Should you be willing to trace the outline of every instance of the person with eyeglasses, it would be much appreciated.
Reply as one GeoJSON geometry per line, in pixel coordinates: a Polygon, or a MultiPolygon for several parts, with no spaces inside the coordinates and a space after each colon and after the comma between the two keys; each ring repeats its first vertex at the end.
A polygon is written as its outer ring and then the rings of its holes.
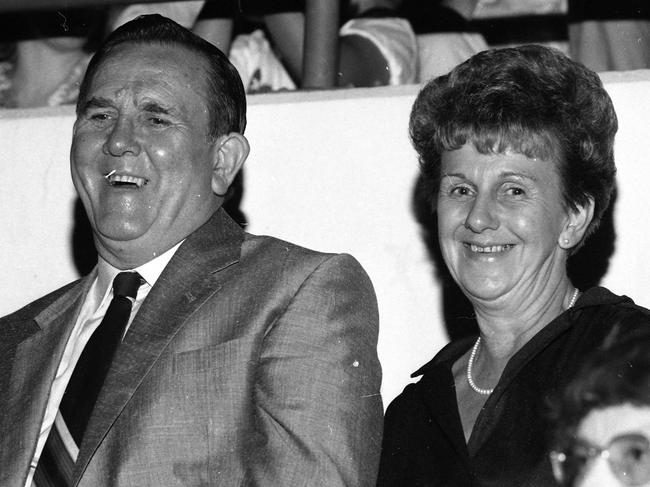
{"type": "Polygon", "coordinates": [[[556,424],[554,436],[554,449],[549,454],[555,478],[560,486],[571,487],[650,486],[650,336],[640,339],[630,340],[599,350],[564,389],[552,405],[550,415],[556,424]]]}

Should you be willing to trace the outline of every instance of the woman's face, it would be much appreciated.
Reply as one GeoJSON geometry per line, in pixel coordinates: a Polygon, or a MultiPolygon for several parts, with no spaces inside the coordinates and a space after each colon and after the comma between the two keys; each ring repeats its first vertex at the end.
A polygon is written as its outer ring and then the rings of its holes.
{"type": "Polygon", "coordinates": [[[437,208],[440,246],[446,263],[456,281],[470,299],[497,302],[506,299],[519,299],[523,302],[564,275],[566,254],[558,243],[569,222],[569,216],[563,205],[561,190],[562,184],[554,162],[530,158],[518,153],[480,154],[470,142],[457,150],[442,153],[441,180],[437,208]]]}
{"type": "Polygon", "coordinates": [[[650,454],[648,440],[650,436],[650,406],[634,406],[630,404],[622,404],[601,409],[592,410],[580,423],[576,436],[582,441],[600,451],[606,449],[606,453],[597,455],[587,462],[581,474],[574,484],[575,487],[615,487],[629,485],[650,487],[650,454]]]}

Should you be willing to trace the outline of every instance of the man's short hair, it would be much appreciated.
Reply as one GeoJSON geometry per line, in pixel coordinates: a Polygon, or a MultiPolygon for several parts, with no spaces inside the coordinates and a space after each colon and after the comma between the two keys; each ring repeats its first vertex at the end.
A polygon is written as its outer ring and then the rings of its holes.
{"type": "Polygon", "coordinates": [[[244,133],[246,122],[246,101],[244,87],[238,72],[225,55],[215,46],[173,21],[158,14],[140,16],[122,25],[110,34],[91,59],[80,87],[77,108],[78,115],[85,102],[87,94],[96,72],[107,57],[122,45],[133,44],[155,44],[185,48],[205,60],[206,86],[210,124],[210,135],[215,137],[232,132],[244,133]]]}

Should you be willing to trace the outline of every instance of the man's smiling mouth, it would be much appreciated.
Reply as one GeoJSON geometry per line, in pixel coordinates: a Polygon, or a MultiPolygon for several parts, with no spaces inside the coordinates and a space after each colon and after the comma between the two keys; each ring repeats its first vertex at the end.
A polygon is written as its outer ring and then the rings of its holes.
{"type": "Polygon", "coordinates": [[[481,246],[474,244],[469,244],[465,243],[464,246],[472,252],[479,253],[498,253],[505,252],[511,250],[514,246],[514,244],[495,245],[489,246],[481,246]]]}
{"type": "Polygon", "coordinates": [[[111,186],[130,187],[136,188],[140,188],[148,184],[149,180],[146,178],[135,176],[119,174],[114,170],[103,176],[111,186]]]}

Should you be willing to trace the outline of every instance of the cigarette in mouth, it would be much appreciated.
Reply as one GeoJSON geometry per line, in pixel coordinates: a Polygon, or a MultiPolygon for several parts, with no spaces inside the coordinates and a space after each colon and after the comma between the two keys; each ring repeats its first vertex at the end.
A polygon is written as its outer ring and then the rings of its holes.
{"type": "Polygon", "coordinates": [[[105,175],[103,177],[107,179],[111,177],[112,175],[116,173],[116,170],[115,169],[111,171],[105,175]]]}

